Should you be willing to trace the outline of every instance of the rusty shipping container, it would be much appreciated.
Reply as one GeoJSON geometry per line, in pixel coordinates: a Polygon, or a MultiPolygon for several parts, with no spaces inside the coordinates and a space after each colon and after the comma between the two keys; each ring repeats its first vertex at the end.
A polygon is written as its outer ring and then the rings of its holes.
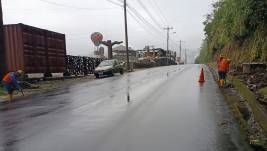
{"type": "Polygon", "coordinates": [[[58,33],[26,25],[22,24],[15,24],[11,25],[4,25],[5,44],[6,58],[6,63],[9,71],[14,71],[20,69],[24,70],[27,73],[60,73],[65,72],[66,68],[65,60],[66,56],[66,46],[65,35],[58,33]]]}

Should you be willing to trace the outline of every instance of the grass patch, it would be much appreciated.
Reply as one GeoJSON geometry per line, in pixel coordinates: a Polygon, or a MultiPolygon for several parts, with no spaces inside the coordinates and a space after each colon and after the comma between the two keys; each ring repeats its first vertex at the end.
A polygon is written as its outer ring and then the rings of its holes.
{"type": "Polygon", "coordinates": [[[215,70],[217,69],[217,63],[215,62],[210,62],[209,61],[208,66],[215,70]]]}
{"type": "Polygon", "coordinates": [[[266,134],[267,134],[267,115],[266,115],[264,110],[256,99],[256,97],[254,93],[248,89],[246,85],[242,83],[239,79],[235,78],[234,77],[233,82],[234,86],[238,89],[242,96],[245,97],[248,103],[251,108],[256,121],[258,122],[266,134]]]}
{"type": "Polygon", "coordinates": [[[238,118],[238,121],[240,125],[240,126],[242,129],[243,130],[246,132],[247,132],[248,126],[247,127],[247,123],[243,118],[242,113],[240,113],[240,112],[237,106],[238,106],[239,98],[235,96],[234,96],[224,93],[224,95],[226,99],[225,99],[227,103],[230,107],[231,113],[232,111],[233,115],[237,120],[238,118]]]}
{"type": "Polygon", "coordinates": [[[1,96],[5,95],[5,91],[4,91],[3,87],[0,86],[0,96],[1,96]]]}
{"type": "Polygon", "coordinates": [[[265,97],[267,97],[267,87],[260,89],[259,92],[260,93],[265,97]]]}
{"type": "MultiPolygon", "coordinates": [[[[225,98],[226,103],[227,103],[232,114],[238,123],[238,125],[237,123],[240,133],[241,137],[244,142],[248,142],[247,137],[248,137],[247,135],[249,132],[248,124],[247,123],[244,119],[242,113],[240,113],[240,112],[237,106],[238,106],[239,98],[236,96],[230,95],[226,92],[223,92],[223,94],[225,98]]],[[[252,149],[250,145],[246,143],[242,145],[244,145],[246,149],[246,150],[251,151],[252,149]]]]}

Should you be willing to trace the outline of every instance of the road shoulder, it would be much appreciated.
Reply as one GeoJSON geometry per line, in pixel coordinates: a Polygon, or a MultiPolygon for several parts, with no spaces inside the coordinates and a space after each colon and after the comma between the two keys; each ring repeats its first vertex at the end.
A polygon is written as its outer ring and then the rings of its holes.
{"type": "MultiPolygon", "coordinates": [[[[25,97],[29,97],[35,95],[56,91],[56,90],[72,86],[86,82],[94,80],[96,80],[94,76],[92,75],[88,75],[88,76],[76,78],[66,79],[57,80],[45,81],[39,81],[33,82],[36,87],[37,88],[28,89],[23,89],[25,97]]],[[[0,103],[3,102],[7,101],[6,94],[3,89],[2,87],[0,90],[0,103]]],[[[16,91],[14,95],[14,101],[23,97],[21,93],[16,91]]]]}
{"type": "MultiPolygon", "coordinates": [[[[233,115],[237,121],[238,122],[241,135],[244,140],[249,143],[252,148],[256,150],[267,149],[267,137],[265,129],[267,125],[266,122],[267,122],[266,113],[257,101],[255,95],[237,78],[239,77],[229,76],[227,80],[228,84],[226,88],[220,88],[220,89],[222,93],[225,98],[225,100],[229,107],[233,115]]],[[[211,70],[215,80],[217,80],[217,73],[215,69],[211,66],[210,65],[210,70],[211,70]]]]}

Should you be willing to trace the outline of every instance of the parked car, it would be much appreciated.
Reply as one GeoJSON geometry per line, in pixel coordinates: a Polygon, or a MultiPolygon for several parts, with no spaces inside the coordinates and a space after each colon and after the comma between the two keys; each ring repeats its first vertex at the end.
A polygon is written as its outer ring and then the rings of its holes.
{"type": "Polygon", "coordinates": [[[101,62],[95,70],[94,73],[95,77],[98,78],[108,76],[114,76],[115,73],[120,73],[122,75],[124,73],[123,64],[121,63],[116,59],[111,59],[113,60],[105,60],[101,62]]]}

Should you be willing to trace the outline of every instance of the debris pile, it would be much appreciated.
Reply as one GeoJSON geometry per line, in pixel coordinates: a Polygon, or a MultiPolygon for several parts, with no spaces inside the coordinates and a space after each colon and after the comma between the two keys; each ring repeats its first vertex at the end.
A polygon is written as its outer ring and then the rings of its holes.
{"type": "Polygon", "coordinates": [[[267,96],[265,96],[262,92],[261,94],[262,89],[266,88],[267,90],[267,74],[266,65],[262,63],[247,63],[243,64],[243,69],[237,68],[235,70],[231,71],[231,75],[238,77],[238,79],[239,79],[256,95],[257,99],[261,104],[266,104],[267,106],[267,96]]]}
{"type": "Polygon", "coordinates": [[[245,74],[240,74],[239,73],[238,78],[242,80],[242,82],[246,84],[250,89],[250,90],[254,92],[258,90],[267,86],[267,73],[266,71],[264,72],[257,73],[245,74]]]}

